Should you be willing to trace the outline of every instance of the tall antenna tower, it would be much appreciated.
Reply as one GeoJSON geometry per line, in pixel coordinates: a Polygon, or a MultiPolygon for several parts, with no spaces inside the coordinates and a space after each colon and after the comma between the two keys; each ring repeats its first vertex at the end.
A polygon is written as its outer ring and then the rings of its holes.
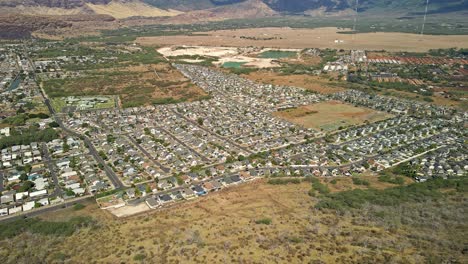
{"type": "Polygon", "coordinates": [[[424,33],[425,25],[427,16],[429,1],[430,0],[426,0],[425,14],[424,15],[422,27],[421,32],[421,37],[424,33]]]}

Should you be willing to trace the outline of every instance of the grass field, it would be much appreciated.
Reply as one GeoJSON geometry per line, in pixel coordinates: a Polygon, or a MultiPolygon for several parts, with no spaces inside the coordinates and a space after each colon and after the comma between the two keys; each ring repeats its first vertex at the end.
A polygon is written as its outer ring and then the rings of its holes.
{"type": "Polygon", "coordinates": [[[366,122],[370,123],[386,119],[393,116],[389,114],[380,112],[370,109],[357,107],[337,101],[328,101],[319,103],[292,109],[276,112],[275,116],[282,118],[291,122],[308,128],[312,128],[325,131],[332,131],[343,128],[347,126],[362,124],[366,122]]]}
{"type": "Polygon", "coordinates": [[[422,36],[418,34],[398,33],[385,32],[350,34],[340,34],[338,29],[330,27],[328,28],[304,29],[280,28],[258,28],[209,31],[199,35],[142,37],[137,38],[136,42],[145,45],[197,45],[220,46],[243,47],[249,46],[279,48],[318,48],[376,50],[421,52],[429,49],[458,47],[468,48],[468,35],[441,36],[427,35],[422,36]],[[279,38],[271,40],[258,40],[246,39],[242,37],[254,38],[265,35],[270,36],[274,36],[279,38]],[[342,40],[343,42],[336,43],[335,40],[342,40]]]}
{"type": "Polygon", "coordinates": [[[324,94],[328,94],[340,92],[346,90],[340,87],[329,85],[329,80],[325,78],[311,75],[303,74],[299,74],[285,75],[277,72],[267,71],[259,71],[248,74],[241,75],[242,77],[258,82],[268,84],[280,85],[300,87],[306,89],[320,93],[324,94]]]}
{"type": "MultiPolygon", "coordinates": [[[[65,110],[67,110],[63,108],[70,107],[76,107],[77,105],[78,104],[67,105],[65,97],[56,97],[51,99],[52,106],[57,112],[61,112],[65,110]]],[[[109,100],[108,102],[102,103],[98,102],[92,109],[98,109],[113,108],[115,105],[115,97],[113,96],[106,96],[109,100]]],[[[78,98],[79,100],[79,97],[75,97],[78,98]]]]}
{"type": "MultiPolygon", "coordinates": [[[[453,195],[438,201],[421,201],[417,203],[405,203],[384,207],[371,207],[339,214],[333,211],[317,210],[313,207],[323,198],[309,196],[310,183],[271,185],[259,180],[210,195],[195,201],[183,203],[174,208],[124,219],[115,219],[107,212],[98,208],[93,202],[85,203],[86,207],[79,210],[72,208],[41,216],[46,221],[67,221],[78,216],[90,216],[97,221],[92,227],[82,227],[72,235],[60,236],[26,233],[0,241],[0,255],[3,263],[60,262],[139,263],[361,263],[441,263],[448,259],[463,263],[463,239],[466,234],[466,222],[461,212],[465,205],[462,196],[453,195]],[[388,210],[394,214],[381,214],[380,210],[388,210]],[[431,224],[424,221],[429,215],[432,219],[431,224]]],[[[355,188],[365,190],[369,188],[384,189],[395,185],[378,181],[376,176],[364,176],[363,180],[368,181],[370,186],[353,185],[351,178],[328,179],[320,181],[333,193],[345,191],[355,188]]]]}
{"type": "MultiPolygon", "coordinates": [[[[96,70],[92,72],[88,72],[86,76],[76,78],[56,79],[43,82],[44,89],[50,97],[82,96],[99,95],[119,95],[124,107],[129,106],[138,106],[152,103],[158,100],[170,98],[181,101],[198,99],[206,95],[205,91],[194,85],[179,72],[167,64],[152,64],[150,65],[131,66],[123,68],[116,68],[96,70]]],[[[57,107],[64,107],[59,105],[57,107]]]]}

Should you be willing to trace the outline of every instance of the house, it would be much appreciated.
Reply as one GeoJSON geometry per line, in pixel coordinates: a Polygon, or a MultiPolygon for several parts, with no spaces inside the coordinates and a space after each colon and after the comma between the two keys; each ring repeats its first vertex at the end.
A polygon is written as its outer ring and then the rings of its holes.
{"type": "Polygon", "coordinates": [[[226,186],[227,186],[233,183],[232,179],[230,178],[232,177],[227,176],[223,178],[222,181],[223,185],[226,186]]]}
{"type": "Polygon", "coordinates": [[[207,193],[207,191],[200,185],[196,185],[192,187],[192,190],[199,196],[206,195],[207,193]]]}
{"type": "Polygon", "coordinates": [[[45,206],[49,205],[49,201],[47,197],[45,198],[43,198],[37,201],[37,203],[38,203],[43,206],[45,206]]]}
{"type": "Polygon", "coordinates": [[[231,176],[230,178],[232,182],[232,183],[237,184],[242,182],[242,180],[239,175],[233,175],[235,176],[231,176]]]}
{"type": "Polygon", "coordinates": [[[24,203],[22,207],[23,207],[23,211],[27,211],[31,210],[35,207],[35,203],[34,201],[31,201],[24,203]]]}
{"type": "Polygon", "coordinates": [[[28,192],[20,192],[15,194],[15,199],[16,201],[20,201],[23,200],[23,199],[28,197],[28,192]]]}
{"type": "Polygon", "coordinates": [[[212,183],[210,182],[204,182],[202,185],[204,189],[208,192],[214,191],[214,187],[212,183]]]}
{"type": "Polygon", "coordinates": [[[163,194],[159,196],[159,201],[160,199],[161,204],[165,204],[169,203],[174,202],[173,198],[168,194],[163,194]]]}
{"type": "Polygon", "coordinates": [[[181,193],[184,198],[184,199],[188,200],[196,198],[196,195],[194,191],[189,188],[186,188],[182,190],[181,193]]]}
{"type": "Polygon", "coordinates": [[[222,189],[222,184],[219,182],[215,180],[214,180],[212,181],[211,182],[212,186],[213,184],[213,191],[217,191],[222,189]]]}
{"type": "Polygon", "coordinates": [[[190,184],[191,180],[191,178],[187,175],[184,175],[180,176],[180,179],[186,184],[190,184]]]}
{"type": "Polygon", "coordinates": [[[16,207],[18,206],[15,206],[8,209],[10,215],[13,214],[14,214],[18,213],[22,211],[22,207],[20,206],[16,207]]]}
{"type": "Polygon", "coordinates": [[[47,195],[47,190],[38,190],[40,191],[31,192],[30,195],[31,198],[43,196],[47,195]]]}
{"type": "Polygon", "coordinates": [[[253,179],[253,178],[250,173],[249,171],[242,171],[239,173],[239,177],[244,181],[247,181],[253,179]]]}
{"type": "Polygon", "coordinates": [[[148,206],[152,209],[154,209],[160,206],[160,204],[158,200],[154,197],[153,196],[148,198],[145,201],[148,206]]]}
{"type": "Polygon", "coordinates": [[[128,189],[127,188],[126,193],[128,197],[128,198],[132,199],[136,197],[135,192],[135,190],[133,189],[128,189]]]}
{"type": "Polygon", "coordinates": [[[4,216],[8,215],[8,208],[0,208],[0,216],[4,216]]]}
{"type": "Polygon", "coordinates": [[[13,190],[13,191],[4,192],[0,198],[0,203],[3,204],[7,204],[13,202],[14,202],[14,198],[16,193],[17,192],[13,190]]]}

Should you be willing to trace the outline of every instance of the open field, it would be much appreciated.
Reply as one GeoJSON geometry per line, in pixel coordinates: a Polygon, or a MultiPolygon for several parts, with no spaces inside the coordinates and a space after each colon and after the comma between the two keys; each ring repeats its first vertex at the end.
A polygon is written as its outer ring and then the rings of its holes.
{"type": "Polygon", "coordinates": [[[282,28],[254,28],[252,29],[226,30],[210,31],[188,36],[169,36],[141,37],[137,38],[137,43],[144,45],[192,45],[227,46],[244,47],[249,46],[279,48],[319,48],[352,49],[379,50],[420,52],[438,48],[449,48],[453,47],[468,48],[468,35],[448,36],[422,35],[402,33],[385,33],[381,32],[375,33],[345,34],[338,34],[339,30],[335,28],[302,29],[282,28]],[[249,39],[257,37],[274,37],[270,40],[257,40],[249,39]],[[335,40],[342,40],[344,43],[335,43],[335,40]]]}
{"type": "Polygon", "coordinates": [[[242,77],[261,83],[279,85],[300,87],[306,89],[320,93],[325,94],[329,94],[344,91],[345,89],[340,87],[329,85],[329,80],[321,77],[303,74],[299,74],[285,75],[280,73],[268,71],[268,72],[261,71],[242,75],[242,77]]]}
{"type": "Polygon", "coordinates": [[[181,14],[182,12],[174,10],[166,10],[160,9],[150,5],[145,4],[141,2],[129,2],[125,3],[115,2],[111,2],[106,5],[95,5],[87,2],[87,7],[88,7],[98,14],[110,15],[111,16],[120,19],[126,18],[134,16],[151,17],[162,17],[175,16],[181,14]]]}
{"type": "MultiPolygon", "coordinates": [[[[56,97],[51,100],[52,106],[57,112],[65,112],[68,110],[72,110],[81,108],[79,106],[80,102],[83,97],[76,97],[77,101],[75,103],[69,104],[67,104],[66,100],[68,99],[65,97],[56,97]]],[[[92,107],[86,108],[89,109],[102,109],[111,108],[115,107],[116,104],[115,99],[113,96],[100,96],[97,98],[106,98],[109,100],[105,102],[96,102],[92,107]]],[[[84,97],[89,99],[93,99],[93,97],[84,97]]]]}
{"type": "Polygon", "coordinates": [[[179,72],[173,68],[168,64],[151,64],[147,65],[133,66],[119,68],[103,69],[87,73],[84,77],[48,80],[43,83],[44,89],[50,97],[101,95],[119,95],[124,106],[135,106],[147,104],[155,102],[159,100],[169,100],[170,97],[174,101],[195,100],[207,95],[204,91],[198,87],[194,85],[179,72]]]}
{"type": "Polygon", "coordinates": [[[370,123],[386,119],[392,117],[392,115],[369,109],[357,107],[336,101],[327,101],[319,103],[286,110],[274,113],[276,116],[305,127],[328,131],[336,130],[346,126],[362,124],[366,122],[370,123]]]}
{"type": "MultiPolygon", "coordinates": [[[[396,206],[368,207],[359,211],[348,211],[343,214],[313,208],[321,198],[309,197],[310,183],[279,185],[270,185],[261,180],[227,189],[198,200],[181,204],[176,207],[124,219],[117,219],[91,202],[83,209],[78,210],[71,208],[46,215],[40,218],[49,221],[62,221],[79,216],[90,216],[98,222],[91,227],[83,227],[70,236],[60,236],[25,233],[9,239],[0,241],[0,255],[4,263],[23,263],[27,261],[67,262],[130,263],[138,262],[159,263],[356,263],[440,263],[448,259],[462,263],[464,257],[461,251],[463,238],[466,233],[466,223],[460,211],[464,206],[462,193],[452,199],[444,198],[444,205],[429,200],[416,203],[402,203],[396,206]],[[398,211],[402,212],[399,217],[390,213],[398,211]],[[389,214],[381,214],[379,210],[389,210],[389,214]],[[431,224],[422,221],[431,216],[431,224]]],[[[323,181],[333,193],[348,190],[352,187],[366,190],[366,186],[352,184],[351,178],[340,178],[334,181],[330,179],[323,181]]],[[[377,181],[377,176],[363,177],[373,188],[382,189],[396,185],[377,181]]]]}

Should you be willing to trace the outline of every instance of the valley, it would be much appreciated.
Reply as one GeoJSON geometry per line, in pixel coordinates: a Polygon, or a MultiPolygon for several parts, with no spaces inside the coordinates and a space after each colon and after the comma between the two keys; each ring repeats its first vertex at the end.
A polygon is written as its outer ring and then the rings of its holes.
{"type": "Polygon", "coordinates": [[[468,5],[466,0],[394,0],[49,0],[0,0],[0,258],[3,263],[400,263],[467,263],[467,219],[468,125],[468,5]]]}

